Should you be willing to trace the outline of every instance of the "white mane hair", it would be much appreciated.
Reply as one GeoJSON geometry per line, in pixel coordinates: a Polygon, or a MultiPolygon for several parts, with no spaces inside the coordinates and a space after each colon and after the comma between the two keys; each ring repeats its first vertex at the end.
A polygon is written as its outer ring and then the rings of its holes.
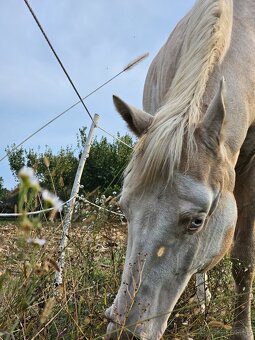
{"type": "Polygon", "coordinates": [[[232,0],[197,0],[189,15],[180,53],[180,58],[176,67],[176,72],[170,87],[165,98],[164,104],[157,113],[153,122],[148,131],[138,143],[132,159],[126,171],[126,175],[131,171],[139,177],[139,181],[144,184],[153,182],[157,176],[166,170],[169,182],[171,181],[174,171],[180,164],[183,147],[184,136],[185,138],[185,147],[187,147],[187,156],[191,158],[196,146],[194,132],[198,124],[201,120],[201,107],[203,97],[209,77],[214,69],[215,65],[220,64],[224,58],[229,47],[231,38],[233,14],[233,5],[232,0]]]}

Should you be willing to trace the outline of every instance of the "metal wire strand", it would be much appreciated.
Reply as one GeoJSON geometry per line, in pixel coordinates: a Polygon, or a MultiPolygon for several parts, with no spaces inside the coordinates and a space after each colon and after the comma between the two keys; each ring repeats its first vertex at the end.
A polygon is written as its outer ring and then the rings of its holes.
{"type": "Polygon", "coordinates": [[[33,17],[49,46],[56,58],[61,67],[64,72],[70,83],[77,95],[84,108],[92,121],[93,121],[92,115],[90,113],[84,102],[77,89],[67,71],[63,64],[52,45],[43,28],[30,5],[27,0],[24,0],[24,1],[33,17]]]}

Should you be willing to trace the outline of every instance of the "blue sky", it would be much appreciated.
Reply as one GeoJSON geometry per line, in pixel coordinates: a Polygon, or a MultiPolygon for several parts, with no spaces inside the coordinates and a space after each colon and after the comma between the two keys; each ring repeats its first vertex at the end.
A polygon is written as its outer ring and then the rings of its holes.
{"type": "MultiPolygon", "coordinates": [[[[149,0],[128,0],[124,1],[110,0],[29,0],[32,6],[53,45],[82,96],[84,96],[119,71],[134,58],[145,52],[149,52],[150,56],[135,68],[125,73],[102,90],[91,97],[85,102],[92,114],[97,113],[101,116],[100,125],[114,135],[118,132],[124,135],[127,131],[125,124],[115,111],[112,102],[112,94],[116,94],[137,107],[142,107],[142,96],[144,80],[150,63],[177,23],[192,6],[195,0],[149,0]]],[[[23,1],[19,0],[0,1],[0,112],[1,122],[0,145],[0,159],[4,156],[6,147],[14,143],[18,143],[53,117],[77,101],[76,95],[45,41],[23,1]]],[[[82,106],[79,105],[28,141],[23,147],[43,150],[46,144],[55,151],[68,145],[76,145],[76,135],[80,127],[90,125],[90,121],[82,106]]],[[[15,181],[10,171],[7,158],[0,163],[0,174],[4,179],[4,185],[9,189],[15,186],[15,181]]],[[[97,131],[99,139],[102,134],[97,131]]]]}

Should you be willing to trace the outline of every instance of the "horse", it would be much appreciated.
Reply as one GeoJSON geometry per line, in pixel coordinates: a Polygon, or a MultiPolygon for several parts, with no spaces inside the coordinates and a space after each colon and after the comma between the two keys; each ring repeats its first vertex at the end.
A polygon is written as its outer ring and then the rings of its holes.
{"type": "Polygon", "coordinates": [[[232,269],[236,289],[235,306],[232,340],[254,340],[251,322],[251,303],[255,261],[255,204],[255,61],[255,0],[197,0],[193,7],[178,24],[151,64],[144,84],[143,110],[135,108],[114,95],[113,99],[116,109],[139,139],[125,172],[120,204],[128,222],[128,232],[127,249],[121,284],[113,304],[106,312],[109,323],[107,329],[108,339],[124,339],[135,338],[156,340],[162,337],[167,327],[167,321],[176,303],[194,273],[205,273],[217,264],[230,249],[232,269]]]}

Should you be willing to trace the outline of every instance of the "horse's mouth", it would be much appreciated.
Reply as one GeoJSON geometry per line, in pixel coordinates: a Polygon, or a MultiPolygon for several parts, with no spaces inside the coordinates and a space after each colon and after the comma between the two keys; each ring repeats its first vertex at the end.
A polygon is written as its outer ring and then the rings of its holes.
{"type": "Polygon", "coordinates": [[[112,308],[107,309],[105,312],[105,316],[108,322],[116,325],[120,327],[123,326],[116,320],[115,320],[111,314],[111,310],[110,310],[112,308]]]}
{"type": "Polygon", "coordinates": [[[117,329],[116,326],[116,322],[114,321],[110,321],[107,328],[106,339],[109,340],[137,340],[142,338],[133,333],[128,331],[121,327],[119,329],[118,325],[119,325],[117,322],[117,329]]]}
{"type": "Polygon", "coordinates": [[[124,340],[131,339],[133,340],[140,339],[140,336],[139,338],[134,334],[128,332],[130,331],[126,331],[126,327],[114,318],[111,314],[111,308],[109,308],[105,313],[106,320],[109,321],[107,328],[107,330],[106,339],[113,340],[117,339],[124,340]]]}

